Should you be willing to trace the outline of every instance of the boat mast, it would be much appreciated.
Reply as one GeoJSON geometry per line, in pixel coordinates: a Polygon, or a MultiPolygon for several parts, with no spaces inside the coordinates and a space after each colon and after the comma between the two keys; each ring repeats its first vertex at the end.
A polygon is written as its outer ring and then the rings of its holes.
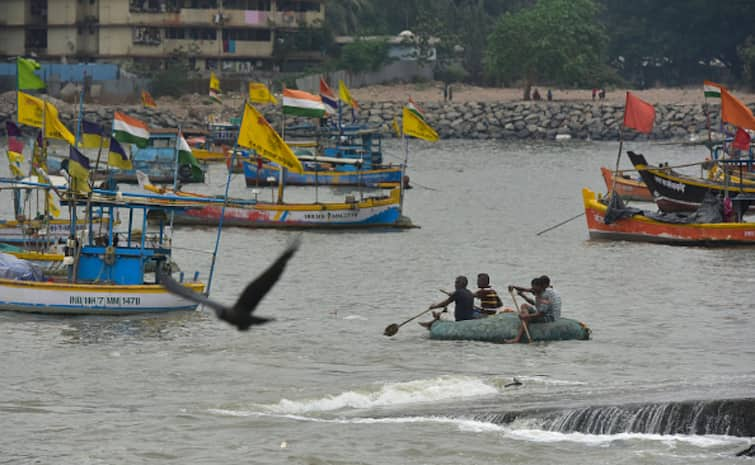
{"type": "MultiPolygon", "coordinates": [[[[215,245],[212,256],[211,265],[205,295],[209,296],[211,288],[215,265],[220,242],[226,207],[229,199],[229,188],[232,177],[238,143],[238,135],[237,137],[231,153],[231,167],[228,172],[224,195],[223,199],[223,203],[219,220],[215,245]]],[[[243,102],[241,117],[243,122],[243,116],[247,103],[246,97],[243,102]]]]}

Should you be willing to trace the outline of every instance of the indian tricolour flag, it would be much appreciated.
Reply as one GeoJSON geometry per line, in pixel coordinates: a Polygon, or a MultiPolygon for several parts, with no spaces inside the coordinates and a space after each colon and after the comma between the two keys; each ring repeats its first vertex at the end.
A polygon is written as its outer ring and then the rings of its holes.
{"type": "Polygon", "coordinates": [[[283,113],[288,114],[301,116],[316,117],[320,118],[325,114],[325,107],[320,96],[297,90],[283,89],[283,113]]]}
{"type": "Polygon", "coordinates": [[[721,98],[721,90],[722,86],[716,83],[710,81],[704,80],[704,95],[707,99],[708,97],[715,98],[721,98]]]}
{"type": "Polygon", "coordinates": [[[118,141],[124,143],[131,143],[136,145],[141,148],[146,147],[148,143],[150,135],[147,124],[143,122],[117,111],[114,113],[113,128],[113,137],[118,141]]]}
{"type": "Polygon", "coordinates": [[[406,108],[417,116],[424,121],[426,121],[425,113],[424,112],[416,103],[410,96],[407,103],[406,108]]]}

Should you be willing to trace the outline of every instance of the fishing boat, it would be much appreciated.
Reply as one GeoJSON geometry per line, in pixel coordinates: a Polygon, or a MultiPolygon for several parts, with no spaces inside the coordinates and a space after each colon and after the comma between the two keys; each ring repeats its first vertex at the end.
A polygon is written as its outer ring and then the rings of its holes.
{"type": "MultiPolygon", "coordinates": [[[[210,196],[174,190],[169,188],[155,186],[145,179],[141,185],[147,190],[160,196],[165,201],[181,202],[173,212],[173,224],[178,225],[218,225],[222,217],[224,225],[255,228],[338,229],[379,227],[384,228],[407,228],[414,227],[409,219],[401,214],[401,188],[392,189],[386,194],[370,195],[360,199],[348,194],[343,202],[286,203],[280,202],[268,202],[257,199],[250,200],[229,198],[227,203],[223,196],[210,196]]],[[[165,214],[152,213],[149,218],[154,221],[165,221],[165,214]]]]}
{"type": "Polygon", "coordinates": [[[645,183],[641,178],[632,178],[621,171],[617,172],[618,176],[614,176],[614,172],[610,169],[606,167],[600,167],[608,191],[615,189],[616,193],[624,200],[641,201],[651,202],[654,200],[652,194],[645,183]]]}
{"type": "Polygon", "coordinates": [[[194,158],[177,165],[177,158],[179,154],[177,146],[178,129],[166,128],[151,128],[149,134],[149,141],[147,147],[139,148],[132,144],[131,148],[133,169],[110,168],[106,170],[95,172],[94,179],[111,179],[116,182],[133,184],[137,183],[136,171],[138,170],[148,174],[154,183],[165,184],[173,184],[176,176],[181,183],[204,183],[205,172],[194,158]]]}
{"type": "MultiPolygon", "coordinates": [[[[24,178],[0,178],[0,190],[11,190],[15,219],[0,219],[0,243],[17,246],[27,251],[46,252],[55,247],[62,242],[70,235],[71,221],[65,218],[55,218],[51,216],[48,193],[52,188],[61,189],[67,188],[67,181],[61,176],[47,176],[51,184],[40,184],[36,175],[24,178]]],[[[89,221],[99,228],[107,228],[111,218],[98,212],[89,221]]],[[[83,219],[76,219],[75,227],[78,232],[88,228],[88,223],[83,219]]]]}
{"type": "MultiPolygon", "coordinates": [[[[438,320],[434,322],[430,328],[430,338],[440,340],[466,340],[499,343],[515,338],[521,325],[521,321],[516,313],[500,313],[484,318],[461,321],[438,320]]],[[[528,330],[533,342],[573,340],[589,340],[592,331],[585,324],[573,319],[565,318],[560,318],[553,322],[528,324],[528,330]]],[[[520,342],[525,343],[529,342],[526,335],[522,335],[520,342]]]]}
{"type": "MultiPolygon", "coordinates": [[[[305,167],[303,173],[294,173],[286,171],[284,183],[288,185],[318,185],[380,187],[396,186],[400,183],[402,175],[402,167],[398,165],[366,170],[361,169],[361,162],[356,160],[321,156],[297,155],[305,167]]],[[[281,170],[279,166],[271,163],[260,163],[244,160],[242,165],[247,187],[260,187],[276,185],[280,182],[281,170]]]]}
{"type": "MultiPolygon", "coordinates": [[[[106,210],[109,217],[113,217],[116,210],[127,211],[127,231],[116,231],[111,225],[101,234],[97,234],[93,225],[67,240],[64,264],[69,268],[66,277],[47,277],[43,280],[0,279],[0,310],[36,313],[74,315],[126,315],[140,313],[158,313],[181,310],[192,310],[198,307],[196,303],[170,293],[158,282],[156,275],[149,276],[146,270],[150,267],[156,269],[168,262],[171,256],[171,241],[161,223],[153,233],[140,234],[137,241],[134,235],[136,221],[141,221],[143,231],[147,231],[147,218],[149,211],[171,207],[130,193],[125,201],[123,193],[97,190],[88,197],[66,192],[61,201],[74,207],[74,212],[81,210],[84,218],[92,218],[93,211],[106,210]]],[[[196,272],[193,279],[184,281],[182,273],[179,279],[186,287],[201,293],[204,288],[196,272]]]]}
{"type": "MultiPolygon", "coordinates": [[[[286,140],[304,166],[304,173],[287,173],[285,181],[286,185],[327,185],[385,187],[395,186],[402,182],[403,168],[400,164],[385,164],[383,160],[382,145],[382,128],[353,125],[323,128],[307,125],[287,129],[287,133],[290,137],[286,140]]],[[[262,186],[268,184],[277,184],[280,177],[280,169],[276,164],[264,163],[247,158],[242,163],[247,186],[262,186]]]]}
{"type": "Polygon", "coordinates": [[[582,193],[588,232],[591,239],[621,240],[683,245],[755,245],[755,223],[739,222],[682,222],[686,221],[694,221],[700,216],[695,213],[689,215],[679,214],[665,214],[626,208],[621,215],[613,215],[618,219],[606,221],[609,206],[597,199],[595,193],[589,189],[583,188],[582,193]]]}
{"type": "Polygon", "coordinates": [[[670,167],[654,167],[649,165],[642,154],[629,151],[627,153],[632,163],[652,193],[656,203],[661,210],[667,212],[674,212],[695,211],[702,203],[706,193],[711,192],[722,197],[727,195],[733,197],[744,195],[752,196],[755,192],[755,183],[745,181],[730,179],[729,182],[724,182],[683,174],[670,167]]]}

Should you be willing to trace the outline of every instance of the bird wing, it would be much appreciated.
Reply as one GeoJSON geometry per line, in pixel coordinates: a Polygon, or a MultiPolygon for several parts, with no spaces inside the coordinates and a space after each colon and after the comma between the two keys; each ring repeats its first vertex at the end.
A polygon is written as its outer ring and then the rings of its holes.
{"type": "Polygon", "coordinates": [[[160,283],[170,292],[189,300],[205,305],[214,309],[218,313],[226,311],[227,307],[210,299],[205,296],[190,289],[182,285],[173,279],[171,275],[165,271],[162,267],[158,267],[158,275],[160,283]]]}
{"type": "Polygon", "coordinates": [[[300,239],[297,237],[276,260],[273,264],[269,266],[266,270],[247,286],[239,298],[234,306],[234,311],[251,313],[266,294],[270,290],[280,277],[288,261],[294,254],[299,247],[300,239]]]}

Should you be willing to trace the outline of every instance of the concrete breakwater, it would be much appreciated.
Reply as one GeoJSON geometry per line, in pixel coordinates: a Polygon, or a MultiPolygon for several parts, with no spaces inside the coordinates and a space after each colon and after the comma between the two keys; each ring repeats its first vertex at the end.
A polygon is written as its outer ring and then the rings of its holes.
{"type": "MultiPolygon", "coordinates": [[[[593,102],[552,102],[437,102],[421,103],[428,122],[443,138],[523,140],[552,140],[563,137],[581,140],[617,140],[624,113],[624,105],[593,102]]],[[[185,103],[178,101],[169,105],[162,105],[156,109],[146,109],[136,105],[115,107],[90,104],[85,105],[85,119],[109,128],[114,110],[118,110],[140,119],[155,127],[183,127],[204,128],[211,114],[216,121],[227,121],[240,114],[241,101],[236,105],[210,105],[203,102],[185,103]]],[[[626,129],[623,137],[628,140],[638,138],[685,141],[707,139],[707,120],[704,107],[700,104],[657,104],[653,132],[647,135],[626,129]]],[[[396,137],[391,128],[394,117],[400,117],[404,102],[364,102],[356,116],[360,123],[384,127],[387,137],[396,137]]],[[[60,102],[58,106],[62,121],[75,130],[75,110],[73,105],[60,102]]],[[[280,127],[280,109],[263,105],[262,111],[274,127],[280,127]]],[[[0,105],[0,121],[15,120],[14,105],[3,101],[0,105]]],[[[710,121],[714,130],[719,127],[719,105],[709,105],[710,121]]],[[[287,125],[312,122],[311,119],[287,118],[287,125]]],[[[351,120],[351,113],[345,110],[344,116],[347,121],[351,120]]],[[[3,123],[0,131],[6,131],[3,123]]]]}

